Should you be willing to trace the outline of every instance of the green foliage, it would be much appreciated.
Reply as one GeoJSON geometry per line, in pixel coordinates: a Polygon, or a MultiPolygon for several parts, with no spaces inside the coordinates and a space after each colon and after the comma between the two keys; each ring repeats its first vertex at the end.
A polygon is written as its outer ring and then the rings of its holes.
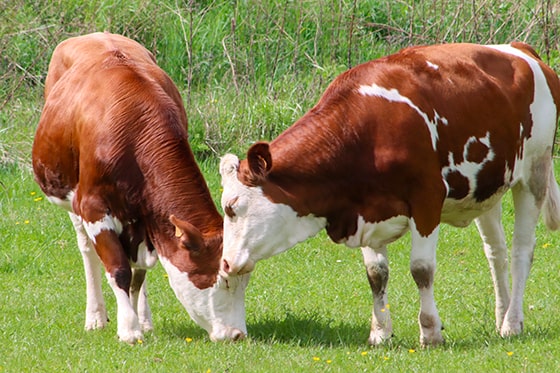
{"type": "MultiPolygon", "coordinates": [[[[533,44],[554,68],[559,65],[560,24],[559,7],[547,0],[523,0],[518,2],[501,0],[367,1],[306,0],[294,2],[274,2],[261,0],[223,1],[162,0],[149,2],[136,0],[96,0],[90,1],[66,0],[48,1],[0,0],[3,21],[0,25],[0,75],[6,83],[0,86],[0,136],[18,120],[19,107],[11,102],[23,96],[39,97],[52,50],[60,42],[68,37],[103,30],[123,34],[140,42],[153,51],[162,67],[178,85],[184,96],[191,126],[193,150],[202,158],[214,157],[230,150],[242,152],[255,140],[273,138],[313,106],[330,81],[347,68],[410,45],[459,41],[494,43],[522,40],[533,44]]],[[[29,141],[2,147],[0,153],[16,159],[21,159],[30,145],[29,141]]],[[[32,125],[38,121],[41,101],[36,98],[34,116],[28,120],[32,125]]],[[[25,132],[32,139],[32,127],[25,132]]]]}

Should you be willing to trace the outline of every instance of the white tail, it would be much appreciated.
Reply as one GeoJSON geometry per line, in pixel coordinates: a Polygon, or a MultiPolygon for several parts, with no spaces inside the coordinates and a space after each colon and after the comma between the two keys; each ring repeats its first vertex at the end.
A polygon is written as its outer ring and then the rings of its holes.
{"type": "Polygon", "coordinates": [[[548,182],[548,188],[543,207],[542,212],[543,219],[545,224],[548,229],[552,230],[556,230],[560,229],[560,190],[558,185],[555,179],[553,167],[552,166],[549,173],[548,182]]]}

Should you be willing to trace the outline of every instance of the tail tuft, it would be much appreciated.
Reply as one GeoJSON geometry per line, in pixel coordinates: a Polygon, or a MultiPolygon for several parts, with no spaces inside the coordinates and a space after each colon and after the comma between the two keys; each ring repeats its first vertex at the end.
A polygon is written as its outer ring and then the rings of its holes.
{"type": "Polygon", "coordinates": [[[549,230],[560,230],[560,190],[558,184],[555,179],[553,168],[551,166],[551,170],[549,173],[548,184],[548,188],[543,207],[542,212],[543,219],[546,226],[549,230]]]}

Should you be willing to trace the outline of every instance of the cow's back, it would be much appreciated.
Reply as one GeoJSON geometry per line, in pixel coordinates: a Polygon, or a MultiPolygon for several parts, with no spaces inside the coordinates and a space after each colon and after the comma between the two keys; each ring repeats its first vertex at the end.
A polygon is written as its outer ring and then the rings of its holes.
{"type": "Polygon", "coordinates": [[[84,36],[76,37],[65,40],[58,45],[53,53],[49,67],[47,77],[45,83],[45,97],[47,97],[51,89],[58,80],[69,70],[74,67],[80,69],[84,66],[89,66],[98,65],[106,58],[106,54],[101,54],[100,51],[113,52],[121,53],[129,59],[150,64],[155,64],[155,59],[152,53],[136,42],[120,35],[104,33],[99,32],[84,36]],[[126,54],[122,53],[126,50],[126,54]]]}
{"type": "Polygon", "coordinates": [[[123,158],[124,164],[129,165],[134,152],[135,137],[155,123],[163,123],[186,136],[187,119],[180,95],[169,77],[157,66],[151,53],[138,43],[118,35],[98,33],[83,37],[69,39],[58,46],[53,54],[45,86],[45,104],[38,127],[33,148],[33,165],[37,181],[47,195],[63,199],[75,188],[80,178],[86,182],[103,176],[95,173],[106,172],[104,162],[110,162],[114,167],[118,166],[118,159],[123,158]],[[172,112],[176,120],[163,122],[159,116],[172,112]],[[82,165],[87,165],[87,169],[81,169],[82,165]]]}

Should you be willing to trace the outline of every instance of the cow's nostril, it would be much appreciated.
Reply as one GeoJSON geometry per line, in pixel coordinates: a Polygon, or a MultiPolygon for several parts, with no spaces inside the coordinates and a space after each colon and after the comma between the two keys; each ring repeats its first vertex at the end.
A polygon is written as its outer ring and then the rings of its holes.
{"type": "Polygon", "coordinates": [[[245,334],[239,330],[236,330],[231,337],[232,341],[236,341],[243,340],[245,338],[245,334]]]}

